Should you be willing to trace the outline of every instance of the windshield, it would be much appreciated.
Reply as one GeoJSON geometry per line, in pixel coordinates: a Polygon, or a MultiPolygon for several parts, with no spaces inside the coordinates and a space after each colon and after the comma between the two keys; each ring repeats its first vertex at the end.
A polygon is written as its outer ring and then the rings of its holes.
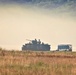
{"type": "Polygon", "coordinates": [[[57,49],[69,49],[69,46],[67,45],[62,45],[57,47],[59,48],[57,49]]]}

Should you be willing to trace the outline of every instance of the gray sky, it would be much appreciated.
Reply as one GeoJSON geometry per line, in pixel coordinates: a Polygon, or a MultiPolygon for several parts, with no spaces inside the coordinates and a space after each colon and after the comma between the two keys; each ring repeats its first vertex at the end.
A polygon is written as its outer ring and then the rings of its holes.
{"type": "Polygon", "coordinates": [[[46,11],[44,13],[44,10],[31,8],[25,6],[25,7],[17,5],[8,5],[6,6],[0,6],[0,36],[1,34],[0,39],[0,46],[7,49],[18,49],[20,50],[23,44],[24,44],[29,41],[26,41],[26,39],[31,39],[31,40],[36,38],[39,39],[45,43],[49,43],[52,47],[52,49],[57,49],[57,45],[62,43],[64,44],[69,43],[73,45],[73,50],[75,50],[76,48],[76,18],[68,15],[65,12],[64,14],[46,11]]]}

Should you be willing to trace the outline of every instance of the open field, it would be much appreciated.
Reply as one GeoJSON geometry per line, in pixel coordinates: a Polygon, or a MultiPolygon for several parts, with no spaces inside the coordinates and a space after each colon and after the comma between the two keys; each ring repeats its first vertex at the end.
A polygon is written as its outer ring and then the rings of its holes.
{"type": "Polygon", "coordinates": [[[23,51],[7,51],[1,50],[0,53],[0,75],[76,75],[76,53],[74,52],[39,52],[23,51]]]}

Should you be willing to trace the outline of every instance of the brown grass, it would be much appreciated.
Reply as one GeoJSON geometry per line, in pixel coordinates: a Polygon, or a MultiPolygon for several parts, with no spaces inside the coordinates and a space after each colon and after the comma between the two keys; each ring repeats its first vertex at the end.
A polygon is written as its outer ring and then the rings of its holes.
{"type": "Polygon", "coordinates": [[[74,52],[39,52],[23,51],[7,51],[1,50],[0,53],[0,75],[76,75],[76,53],[74,52]]]}

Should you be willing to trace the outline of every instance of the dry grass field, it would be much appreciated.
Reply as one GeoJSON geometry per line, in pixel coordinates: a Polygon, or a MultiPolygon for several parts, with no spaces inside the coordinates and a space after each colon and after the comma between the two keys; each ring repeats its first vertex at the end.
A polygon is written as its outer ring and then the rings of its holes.
{"type": "Polygon", "coordinates": [[[10,51],[0,50],[0,75],[76,75],[76,53],[74,52],[40,52],[24,51],[10,51]]]}

